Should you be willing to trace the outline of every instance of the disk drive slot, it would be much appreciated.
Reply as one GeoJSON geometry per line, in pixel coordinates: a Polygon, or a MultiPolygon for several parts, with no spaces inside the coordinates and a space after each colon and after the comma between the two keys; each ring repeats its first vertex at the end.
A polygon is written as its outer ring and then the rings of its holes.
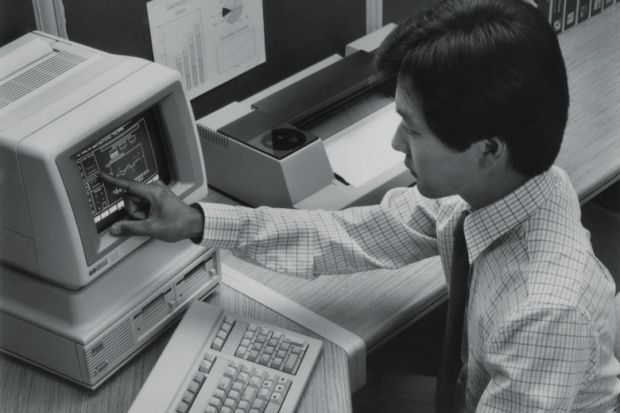
{"type": "Polygon", "coordinates": [[[177,303],[181,303],[187,296],[192,294],[202,286],[211,276],[209,271],[213,266],[213,260],[209,259],[200,263],[189,271],[181,278],[176,282],[175,287],[176,299],[177,303]]]}

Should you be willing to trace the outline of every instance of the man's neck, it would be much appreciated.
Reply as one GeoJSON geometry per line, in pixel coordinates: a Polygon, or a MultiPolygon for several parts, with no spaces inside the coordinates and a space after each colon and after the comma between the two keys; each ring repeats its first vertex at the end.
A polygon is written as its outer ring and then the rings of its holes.
{"type": "Polygon", "coordinates": [[[501,199],[521,186],[529,179],[521,174],[511,169],[502,169],[494,173],[491,173],[478,183],[472,187],[468,194],[463,194],[462,198],[470,205],[473,210],[482,208],[496,201],[501,199]]]}

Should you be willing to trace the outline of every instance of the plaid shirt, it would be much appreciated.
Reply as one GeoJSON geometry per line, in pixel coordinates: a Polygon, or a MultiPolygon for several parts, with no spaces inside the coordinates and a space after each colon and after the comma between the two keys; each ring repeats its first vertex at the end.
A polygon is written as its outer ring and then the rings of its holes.
{"type": "MultiPolygon", "coordinates": [[[[620,392],[620,365],[613,354],[615,328],[614,283],[608,272],[593,254],[588,233],[581,225],[579,202],[566,174],[555,167],[545,173],[533,178],[510,194],[488,206],[471,212],[465,222],[465,235],[472,267],[466,325],[467,340],[463,355],[467,360],[466,411],[569,411],[602,412],[614,409],[620,392]]],[[[458,196],[431,200],[420,195],[416,188],[398,188],[387,193],[380,205],[350,208],[342,211],[303,211],[262,207],[256,209],[215,204],[202,204],[205,220],[203,245],[231,249],[238,255],[276,271],[309,278],[319,274],[345,273],[380,268],[396,268],[433,255],[440,254],[445,274],[450,274],[452,231],[461,212],[470,207],[458,196]]]]}

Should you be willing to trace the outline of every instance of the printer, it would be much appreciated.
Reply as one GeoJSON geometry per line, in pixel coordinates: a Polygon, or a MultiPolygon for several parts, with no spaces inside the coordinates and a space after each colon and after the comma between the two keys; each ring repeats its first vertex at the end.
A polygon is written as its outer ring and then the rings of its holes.
{"type": "Polygon", "coordinates": [[[401,154],[391,148],[390,142],[399,120],[394,107],[395,77],[380,75],[373,65],[373,51],[395,25],[389,25],[348,45],[346,58],[335,55],[241,102],[234,102],[198,120],[197,125],[210,185],[241,202],[253,206],[293,207],[303,209],[341,209],[349,206],[369,204],[379,201],[388,188],[412,185],[415,181],[403,164],[401,154]]]}

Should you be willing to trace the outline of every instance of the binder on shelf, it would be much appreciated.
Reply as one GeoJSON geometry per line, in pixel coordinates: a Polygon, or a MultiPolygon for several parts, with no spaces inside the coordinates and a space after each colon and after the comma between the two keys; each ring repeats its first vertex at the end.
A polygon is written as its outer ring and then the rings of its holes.
{"type": "Polygon", "coordinates": [[[592,0],[591,7],[591,16],[594,16],[600,13],[602,9],[602,0],[592,0]]]}
{"type": "Polygon", "coordinates": [[[577,17],[576,16],[577,12],[578,0],[566,0],[565,10],[564,25],[564,30],[568,29],[572,27],[576,24],[577,17]]]}
{"type": "Polygon", "coordinates": [[[539,0],[538,2],[537,0],[538,8],[538,9],[548,22],[551,22],[551,14],[550,9],[552,1],[553,0],[539,0]]]}
{"type": "Polygon", "coordinates": [[[552,26],[556,33],[562,32],[563,26],[564,8],[565,4],[565,0],[553,0],[551,11],[551,22],[552,26]]]}
{"type": "Polygon", "coordinates": [[[539,11],[552,26],[556,33],[560,33],[577,25],[609,8],[617,3],[620,3],[620,0],[538,0],[537,2],[539,11]]]}
{"type": "Polygon", "coordinates": [[[589,18],[590,14],[590,1],[592,0],[579,0],[579,4],[578,17],[577,22],[580,23],[584,21],[589,18]]]}

